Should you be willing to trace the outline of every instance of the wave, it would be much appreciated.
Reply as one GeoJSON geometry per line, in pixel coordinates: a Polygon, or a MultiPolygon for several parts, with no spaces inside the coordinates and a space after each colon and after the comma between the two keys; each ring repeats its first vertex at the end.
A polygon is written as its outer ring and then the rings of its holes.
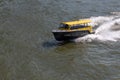
{"type": "Polygon", "coordinates": [[[92,21],[90,25],[94,27],[93,28],[95,32],[95,34],[89,34],[83,37],[78,38],[73,41],[78,42],[85,42],[100,41],[114,41],[115,42],[120,40],[120,17],[118,13],[117,15],[105,16],[92,17],[88,18],[92,21]]]}

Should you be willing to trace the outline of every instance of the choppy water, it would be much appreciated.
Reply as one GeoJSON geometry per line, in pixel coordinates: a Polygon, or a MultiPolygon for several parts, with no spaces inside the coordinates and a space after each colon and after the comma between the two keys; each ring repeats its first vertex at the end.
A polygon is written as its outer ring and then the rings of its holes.
{"type": "Polygon", "coordinates": [[[120,80],[120,11],[120,0],[103,0],[105,1],[97,0],[63,0],[65,1],[59,0],[0,0],[0,80],[120,80]],[[74,40],[75,42],[62,43],[58,43],[54,38],[51,31],[57,27],[61,21],[66,21],[79,19],[81,18],[88,18],[93,21],[91,25],[93,25],[95,29],[95,34],[90,35],[74,40]]]}

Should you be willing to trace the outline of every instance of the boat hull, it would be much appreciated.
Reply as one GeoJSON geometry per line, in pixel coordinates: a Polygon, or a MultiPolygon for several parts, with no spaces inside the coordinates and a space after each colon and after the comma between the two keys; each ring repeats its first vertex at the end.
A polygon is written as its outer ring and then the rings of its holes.
{"type": "Polygon", "coordinates": [[[90,34],[90,32],[86,30],[87,31],[63,31],[57,30],[53,30],[52,32],[54,36],[57,41],[67,41],[72,40],[76,38],[86,36],[84,35],[90,34]]]}

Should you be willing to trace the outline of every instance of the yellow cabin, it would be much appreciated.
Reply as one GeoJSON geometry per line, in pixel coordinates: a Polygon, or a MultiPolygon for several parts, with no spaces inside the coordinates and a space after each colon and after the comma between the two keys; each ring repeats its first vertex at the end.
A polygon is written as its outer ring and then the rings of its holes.
{"type": "Polygon", "coordinates": [[[90,24],[91,20],[87,19],[80,19],[82,20],[72,21],[66,22],[62,22],[59,27],[60,30],[70,30],[68,31],[73,30],[88,30],[91,34],[92,30],[92,26],[90,26],[90,24]]]}

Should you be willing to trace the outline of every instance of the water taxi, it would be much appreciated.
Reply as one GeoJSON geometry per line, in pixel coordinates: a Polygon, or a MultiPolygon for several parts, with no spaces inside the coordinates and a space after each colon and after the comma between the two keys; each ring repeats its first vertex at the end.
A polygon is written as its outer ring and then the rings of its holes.
{"type": "Polygon", "coordinates": [[[58,28],[58,29],[52,31],[52,32],[54,36],[57,41],[67,41],[72,40],[76,38],[85,36],[85,35],[93,33],[92,26],[90,26],[91,20],[87,19],[81,19],[76,21],[62,22],[58,28]]]}

